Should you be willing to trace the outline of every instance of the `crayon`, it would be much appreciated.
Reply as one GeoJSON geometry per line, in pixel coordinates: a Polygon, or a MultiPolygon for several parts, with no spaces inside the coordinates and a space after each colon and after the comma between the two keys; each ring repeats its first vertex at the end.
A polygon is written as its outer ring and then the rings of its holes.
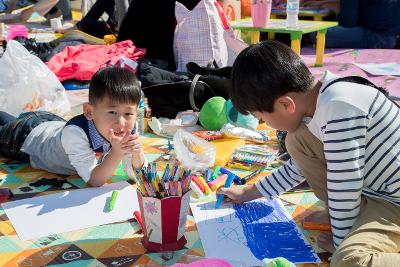
{"type": "Polygon", "coordinates": [[[211,180],[215,180],[220,174],[220,168],[221,168],[220,166],[216,166],[213,173],[211,177],[211,180]]]}
{"type": "Polygon", "coordinates": [[[255,177],[262,172],[266,170],[266,167],[264,166],[258,170],[255,171],[248,175],[243,178],[241,178],[241,184],[246,184],[247,182],[255,177]]]}
{"type": "Polygon", "coordinates": [[[147,181],[144,181],[144,185],[146,190],[149,197],[154,196],[153,192],[149,185],[147,181]]]}
{"type": "Polygon", "coordinates": [[[170,196],[169,187],[169,181],[165,181],[164,179],[164,186],[167,196],[170,196]]]}
{"type": "Polygon", "coordinates": [[[156,179],[157,174],[157,170],[156,163],[154,162],[152,163],[151,174],[151,179],[154,180],[156,179]]]}
{"type": "Polygon", "coordinates": [[[138,185],[138,188],[142,195],[145,196],[146,196],[147,192],[146,194],[146,190],[143,184],[139,184],[141,185],[138,185]]]}
{"type": "Polygon", "coordinates": [[[153,180],[152,178],[151,183],[156,192],[160,191],[157,181],[154,179],[153,180]]]}
{"type": "Polygon", "coordinates": [[[145,196],[146,194],[146,190],[144,186],[143,182],[140,177],[140,171],[138,168],[136,171],[136,178],[134,179],[137,185],[137,187],[142,194],[143,195],[145,196]]]}
{"type": "Polygon", "coordinates": [[[219,177],[212,181],[208,183],[208,186],[214,191],[219,187],[224,185],[225,181],[228,176],[229,175],[224,174],[222,175],[219,176],[219,177]]]}
{"type": "Polygon", "coordinates": [[[205,190],[204,185],[203,187],[201,183],[200,183],[195,175],[194,174],[191,178],[192,180],[203,193],[205,192],[205,190]]]}
{"type": "Polygon", "coordinates": [[[176,181],[177,181],[179,177],[181,177],[183,170],[179,165],[176,169],[173,180],[176,181]]]}
{"type": "Polygon", "coordinates": [[[212,173],[213,172],[209,169],[207,169],[205,173],[205,179],[207,183],[211,181],[212,173]]]}
{"type": "Polygon", "coordinates": [[[228,174],[226,175],[233,174],[234,176],[234,181],[239,184],[241,183],[241,178],[237,175],[226,169],[221,167],[220,170],[221,173],[224,174],[228,174]]]}
{"type": "Polygon", "coordinates": [[[168,145],[167,143],[168,147],[168,148],[169,153],[172,149],[173,151],[173,147],[171,143],[170,139],[168,139],[168,145]]]}
{"type": "Polygon", "coordinates": [[[139,211],[134,211],[134,215],[139,225],[142,230],[144,229],[143,226],[143,221],[141,215],[139,211]]]}
{"type": "Polygon", "coordinates": [[[190,173],[188,175],[183,178],[184,184],[183,193],[185,193],[189,190],[190,182],[191,182],[190,173]]]}
{"type": "Polygon", "coordinates": [[[117,199],[118,193],[118,191],[113,191],[112,194],[109,204],[108,209],[109,212],[113,210],[117,199]]]}
{"type": "Polygon", "coordinates": [[[162,176],[162,180],[165,181],[168,177],[170,168],[169,163],[166,165],[166,167],[162,176]]]}
{"type": "Polygon", "coordinates": [[[316,222],[303,221],[302,223],[303,229],[308,230],[328,231],[331,231],[331,225],[329,224],[318,223],[316,222]]]}
{"type": "Polygon", "coordinates": [[[170,195],[175,196],[176,194],[174,186],[173,179],[171,178],[169,182],[169,185],[170,195]]]}
{"type": "Polygon", "coordinates": [[[252,165],[248,163],[238,162],[228,162],[228,165],[226,166],[233,168],[244,170],[246,170],[250,171],[252,169],[252,165]]]}
{"type": "Polygon", "coordinates": [[[163,198],[167,195],[165,194],[167,194],[165,189],[164,188],[164,187],[161,181],[160,181],[156,184],[158,184],[159,191],[162,199],[163,198]]]}
{"type": "Polygon", "coordinates": [[[193,191],[198,197],[202,197],[203,195],[203,193],[194,182],[192,183],[190,183],[190,187],[193,191]]]}
{"type": "MultiPolygon", "coordinates": [[[[228,177],[225,182],[224,186],[225,188],[229,188],[231,185],[235,177],[235,174],[231,173],[228,176],[228,177]]],[[[224,196],[223,194],[220,194],[218,197],[215,207],[215,208],[219,208],[222,203],[224,196]]]]}
{"type": "Polygon", "coordinates": [[[149,180],[148,185],[151,191],[153,196],[156,196],[156,192],[157,192],[155,188],[151,182],[149,180]]]}
{"type": "Polygon", "coordinates": [[[175,186],[176,186],[177,194],[178,196],[182,196],[182,190],[183,192],[182,188],[181,179],[180,177],[179,180],[174,182],[175,186]]]}
{"type": "Polygon", "coordinates": [[[197,177],[198,182],[203,186],[205,195],[207,195],[211,193],[212,191],[203,178],[204,177],[199,176],[201,177],[197,177]]]}

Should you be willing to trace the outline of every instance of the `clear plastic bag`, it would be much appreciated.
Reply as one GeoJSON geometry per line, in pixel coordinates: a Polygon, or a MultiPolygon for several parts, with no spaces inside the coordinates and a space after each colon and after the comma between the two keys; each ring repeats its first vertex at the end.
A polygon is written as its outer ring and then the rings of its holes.
{"type": "Polygon", "coordinates": [[[23,112],[38,110],[44,110],[55,113],[62,116],[70,110],[70,105],[63,86],[57,78],[43,62],[37,57],[29,53],[21,44],[16,41],[11,41],[7,43],[7,48],[2,58],[0,58],[0,109],[16,116],[23,112]]]}
{"type": "Polygon", "coordinates": [[[173,139],[176,156],[179,161],[184,168],[195,170],[201,170],[212,167],[214,165],[216,154],[216,149],[214,145],[181,129],[179,129],[174,136],[173,139]]]}

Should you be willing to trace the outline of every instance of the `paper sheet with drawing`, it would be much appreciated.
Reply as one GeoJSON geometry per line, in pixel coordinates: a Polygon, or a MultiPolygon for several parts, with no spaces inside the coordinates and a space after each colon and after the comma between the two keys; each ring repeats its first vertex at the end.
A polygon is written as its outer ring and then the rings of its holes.
{"type": "Polygon", "coordinates": [[[400,76],[400,64],[398,63],[393,62],[390,62],[386,63],[379,63],[381,64],[369,63],[366,64],[352,63],[367,72],[373,75],[387,75],[400,76]]]}
{"type": "Polygon", "coordinates": [[[137,198],[136,189],[126,182],[119,182],[96,188],[88,188],[69,191],[26,199],[9,202],[2,205],[3,208],[21,240],[30,240],[44,236],[66,232],[115,222],[128,220],[133,217],[133,212],[140,209],[137,198]],[[108,212],[108,205],[113,190],[118,191],[118,197],[112,212],[108,212]]]}
{"type": "Polygon", "coordinates": [[[231,263],[236,266],[258,266],[263,258],[267,258],[284,257],[295,263],[315,263],[320,262],[318,257],[286,210],[280,200],[276,199],[272,201],[257,200],[240,205],[235,205],[231,204],[222,206],[220,209],[215,209],[215,202],[211,203],[192,203],[191,207],[196,224],[198,229],[205,253],[208,258],[214,257],[227,259],[231,263]]]}

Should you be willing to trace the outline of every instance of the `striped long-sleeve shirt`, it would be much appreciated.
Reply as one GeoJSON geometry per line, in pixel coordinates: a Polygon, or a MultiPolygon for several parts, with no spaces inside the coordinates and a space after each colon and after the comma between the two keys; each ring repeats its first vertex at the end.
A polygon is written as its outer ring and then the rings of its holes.
{"type": "MultiPolygon", "coordinates": [[[[335,247],[339,245],[349,232],[360,212],[361,194],[370,197],[382,198],[400,206],[400,109],[375,88],[347,82],[336,83],[325,89],[326,84],[338,77],[327,72],[323,79],[315,113],[313,117],[307,126],[310,130],[323,144],[327,167],[327,183],[328,205],[335,247]]],[[[275,172],[256,183],[258,190],[268,198],[273,198],[299,184],[304,178],[293,160],[289,161],[275,172]]]]}

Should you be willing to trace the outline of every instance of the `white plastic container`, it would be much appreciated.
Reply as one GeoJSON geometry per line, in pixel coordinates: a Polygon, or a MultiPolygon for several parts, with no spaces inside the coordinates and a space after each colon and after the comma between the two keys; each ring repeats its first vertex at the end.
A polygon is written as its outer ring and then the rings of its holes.
{"type": "Polygon", "coordinates": [[[145,96],[142,90],[141,91],[141,99],[138,106],[138,110],[137,119],[138,129],[137,129],[140,136],[142,136],[144,133],[144,125],[145,101],[145,96]]]}

